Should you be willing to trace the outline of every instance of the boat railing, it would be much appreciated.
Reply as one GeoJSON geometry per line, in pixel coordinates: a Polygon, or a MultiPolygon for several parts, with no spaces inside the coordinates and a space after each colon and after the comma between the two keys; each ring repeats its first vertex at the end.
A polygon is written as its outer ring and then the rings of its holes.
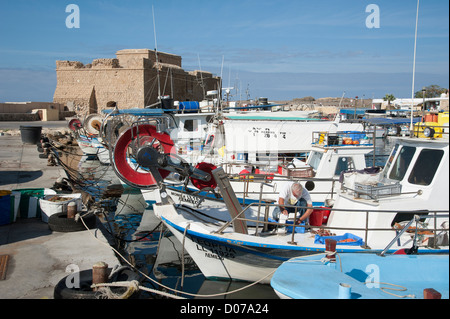
{"type": "MultiPolygon", "coordinates": [[[[390,248],[391,248],[394,243],[398,241],[403,234],[407,231],[414,222],[416,223],[414,236],[413,241],[412,249],[416,249],[416,244],[418,232],[418,224],[422,218],[423,219],[429,217],[425,215],[419,216],[421,215],[414,215],[414,216],[403,228],[398,231],[396,236],[395,237],[386,247],[379,255],[383,257],[390,248]]],[[[444,217],[448,218],[449,217],[448,213],[447,215],[441,215],[440,217],[444,218],[444,217]]]]}
{"type": "Polygon", "coordinates": [[[298,177],[277,175],[255,174],[230,174],[229,177],[231,181],[236,182],[243,183],[243,191],[235,191],[236,194],[242,195],[244,205],[246,200],[251,195],[259,196],[264,195],[274,195],[278,194],[277,187],[277,182],[288,182],[292,181],[299,182],[303,182],[310,195],[326,195],[333,199],[335,194],[335,184],[339,182],[339,178],[328,178],[306,177],[298,177]],[[312,189],[308,189],[309,185],[315,186],[315,183],[323,183],[325,182],[330,183],[330,188],[326,191],[319,192],[312,189]],[[260,187],[259,191],[250,191],[250,184],[253,184],[260,183],[260,187]],[[272,191],[267,192],[262,190],[264,186],[272,188],[272,191]]]}
{"type": "Polygon", "coordinates": [[[401,184],[399,183],[388,184],[374,185],[368,185],[355,183],[358,188],[345,186],[345,184],[342,184],[341,187],[342,194],[348,193],[347,194],[351,195],[352,193],[355,199],[365,199],[372,200],[377,203],[380,199],[404,195],[422,195],[424,191],[420,190],[408,192],[401,192],[401,184]]]}
{"type": "MultiPolygon", "coordinates": [[[[362,248],[367,249],[371,248],[367,245],[369,233],[379,231],[390,231],[395,233],[396,242],[400,230],[403,233],[411,230],[408,225],[399,230],[393,226],[390,228],[377,228],[369,227],[370,223],[370,216],[374,214],[389,214],[406,215],[404,220],[410,220],[406,216],[410,216],[413,212],[418,219],[434,219],[434,228],[425,228],[420,231],[426,231],[428,237],[433,239],[427,243],[429,248],[438,248],[438,234],[449,231],[448,224],[442,224],[441,228],[437,228],[438,223],[438,219],[448,218],[450,211],[442,211],[438,210],[432,211],[415,212],[410,210],[406,211],[392,210],[367,210],[345,209],[340,209],[328,207],[317,207],[297,206],[283,205],[286,208],[290,208],[294,210],[294,217],[286,220],[292,223],[280,223],[269,220],[270,207],[279,207],[282,205],[264,202],[261,201],[248,204],[240,213],[217,230],[216,233],[221,234],[236,220],[256,223],[254,235],[259,237],[263,233],[268,234],[269,226],[278,227],[293,227],[291,238],[288,244],[296,245],[294,227],[308,228],[313,230],[354,231],[360,231],[364,232],[364,236],[362,248]],[[345,213],[365,214],[365,223],[364,227],[356,227],[316,226],[312,226],[307,223],[303,225],[298,224],[298,211],[301,209],[326,210],[332,213],[347,212],[345,213]],[[256,219],[245,218],[245,212],[256,206],[258,209],[258,213],[256,219]],[[261,216],[262,208],[265,216],[261,216]],[[262,231],[259,230],[262,226],[262,231]]],[[[447,246],[448,242],[443,245],[447,246]]],[[[393,239],[392,244],[395,242],[393,239]]]]}

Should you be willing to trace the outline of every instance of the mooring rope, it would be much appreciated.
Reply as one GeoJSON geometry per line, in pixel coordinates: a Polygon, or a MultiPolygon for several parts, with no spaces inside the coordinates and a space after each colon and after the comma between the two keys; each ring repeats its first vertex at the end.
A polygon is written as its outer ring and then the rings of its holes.
{"type": "MultiPolygon", "coordinates": [[[[198,294],[190,293],[182,291],[166,286],[159,282],[153,279],[149,276],[138,269],[137,269],[118,251],[107,243],[100,240],[96,237],[86,225],[82,217],[80,219],[86,228],[93,238],[111,249],[121,258],[129,265],[147,279],[161,287],[175,293],[181,294],[189,296],[194,297],[208,298],[225,296],[231,294],[244,290],[261,282],[275,273],[276,269],[270,272],[258,280],[238,289],[231,291],[221,293],[204,295],[206,294],[198,294]]],[[[167,297],[179,299],[179,298],[186,299],[182,297],[171,294],[157,290],[152,289],[144,287],[141,289],[147,291],[167,297]]],[[[101,285],[112,285],[110,284],[98,284],[101,285]]],[[[320,253],[316,255],[323,255],[323,253],[320,253]]],[[[307,256],[313,256],[312,254],[307,256]]],[[[138,287],[141,288],[141,286],[138,287]]]]}

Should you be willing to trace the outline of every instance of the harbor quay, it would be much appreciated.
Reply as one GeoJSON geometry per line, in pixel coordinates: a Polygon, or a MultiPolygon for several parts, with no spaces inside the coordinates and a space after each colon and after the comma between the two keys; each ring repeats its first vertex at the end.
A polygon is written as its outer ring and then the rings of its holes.
{"type": "MultiPolygon", "coordinates": [[[[73,232],[55,232],[50,229],[47,223],[40,218],[22,218],[18,217],[15,222],[5,224],[0,226],[0,299],[54,299],[54,288],[60,280],[73,272],[92,269],[93,265],[101,261],[106,263],[111,268],[121,263],[111,248],[111,239],[104,230],[100,221],[96,220],[96,228],[73,232]]],[[[36,145],[24,144],[18,131],[22,125],[30,125],[43,126],[43,131],[64,131],[68,125],[66,121],[47,122],[0,122],[0,191],[6,191],[35,188],[51,188],[60,177],[65,177],[65,171],[59,166],[48,166],[47,159],[40,158],[36,145]]]]}

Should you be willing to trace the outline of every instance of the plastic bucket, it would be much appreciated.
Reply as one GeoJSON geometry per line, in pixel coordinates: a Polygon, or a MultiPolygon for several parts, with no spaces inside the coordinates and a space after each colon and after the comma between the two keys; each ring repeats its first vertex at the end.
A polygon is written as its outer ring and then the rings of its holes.
{"type": "Polygon", "coordinates": [[[41,217],[42,221],[47,223],[50,216],[57,213],[67,212],[67,205],[71,202],[75,202],[77,206],[77,211],[82,211],[82,204],[81,193],[76,194],[58,195],[47,195],[39,200],[39,202],[42,213],[41,217]],[[51,201],[56,198],[54,197],[58,197],[58,201],[51,201]]]}
{"type": "Polygon", "coordinates": [[[26,144],[37,144],[40,140],[41,136],[42,126],[20,126],[21,138],[23,143],[26,144]]]}
{"type": "Polygon", "coordinates": [[[11,194],[11,222],[15,222],[18,216],[20,201],[21,197],[21,193],[16,191],[12,191],[11,194]]]}
{"type": "Polygon", "coordinates": [[[9,224],[11,221],[11,191],[7,190],[0,190],[0,226],[9,224]]]}
{"type": "Polygon", "coordinates": [[[312,226],[321,226],[323,222],[323,211],[321,210],[313,210],[313,211],[309,217],[309,224],[312,226]]]}

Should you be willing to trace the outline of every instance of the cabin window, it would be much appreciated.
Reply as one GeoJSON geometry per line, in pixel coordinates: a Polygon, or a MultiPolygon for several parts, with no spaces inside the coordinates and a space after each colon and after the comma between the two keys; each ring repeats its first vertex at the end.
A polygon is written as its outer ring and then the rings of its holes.
{"type": "Polygon", "coordinates": [[[319,165],[322,158],[323,154],[318,152],[312,152],[312,153],[309,159],[309,164],[316,172],[317,170],[319,165]]]}
{"type": "Polygon", "coordinates": [[[415,153],[416,149],[415,147],[405,146],[403,146],[400,150],[398,155],[393,164],[393,166],[389,176],[390,179],[398,180],[401,181],[404,177],[413,157],[415,153]]]}
{"type": "Polygon", "coordinates": [[[399,144],[395,144],[391,153],[387,161],[383,170],[383,175],[382,173],[383,179],[386,179],[388,175],[387,175],[393,162],[393,158],[394,159],[396,154],[399,147],[399,144]]]}
{"type": "Polygon", "coordinates": [[[335,171],[335,176],[338,175],[340,175],[342,171],[344,171],[351,170],[355,168],[354,166],[353,159],[352,157],[339,157],[337,163],[335,171]]]}
{"type": "Polygon", "coordinates": [[[196,120],[185,120],[184,125],[184,131],[193,132],[198,131],[198,121],[196,120]]]}
{"type": "Polygon", "coordinates": [[[418,157],[409,177],[408,182],[412,184],[423,185],[430,185],[434,177],[439,166],[444,153],[443,150],[423,149],[418,157]]]}

